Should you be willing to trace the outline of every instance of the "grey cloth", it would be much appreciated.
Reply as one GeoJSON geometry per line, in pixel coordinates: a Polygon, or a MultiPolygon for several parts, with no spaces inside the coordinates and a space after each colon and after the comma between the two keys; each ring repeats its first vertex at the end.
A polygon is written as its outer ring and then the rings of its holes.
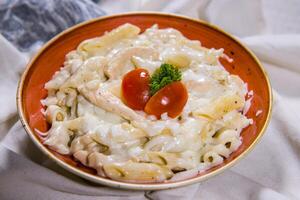
{"type": "Polygon", "coordinates": [[[36,42],[44,43],[60,32],[69,27],[89,19],[101,16],[105,14],[100,8],[99,6],[92,1],[88,0],[5,0],[0,2],[0,33],[20,50],[24,52],[29,50],[36,42]]]}
{"type": "Polygon", "coordinates": [[[1,179],[6,181],[0,181],[0,199],[3,200],[79,200],[83,199],[86,200],[118,200],[122,199],[139,200],[146,199],[143,192],[120,190],[94,184],[84,180],[60,168],[53,162],[45,158],[34,145],[30,140],[26,145],[33,145],[29,148],[36,151],[35,157],[39,156],[39,165],[6,149],[0,145],[0,154],[3,156],[2,159],[7,159],[7,165],[2,169],[0,169],[0,175],[1,179]],[[13,188],[16,192],[11,192],[13,188]],[[52,168],[52,171],[47,169],[52,168]]]}
{"type": "Polygon", "coordinates": [[[300,70],[299,64],[300,52],[300,0],[275,0],[271,1],[265,0],[200,0],[161,0],[157,1],[149,0],[101,0],[100,7],[109,14],[139,10],[152,10],[177,13],[195,17],[199,16],[210,23],[215,24],[236,35],[252,49],[263,63],[271,79],[274,95],[274,106],[272,120],[265,134],[255,148],[244,158],[233,167],[215,177],[210,178],[205,182],[175,189],[150,192],[132,191],[118,190],[94,184],[68,172],[60,167],[50,160],[38,149],[34,145],[19,122],[15,123],[17,120],[15,104],[15,97],[18,78],[25,65],[25,55],[16,50],[9,42],[0,35],[0,131],[0,200],[68,200],[91,199],[96,200],[105,199],[120,199],[187,200],[201,199],[218,200],[286,200],[300,199],[300,124],[300,70]]]}

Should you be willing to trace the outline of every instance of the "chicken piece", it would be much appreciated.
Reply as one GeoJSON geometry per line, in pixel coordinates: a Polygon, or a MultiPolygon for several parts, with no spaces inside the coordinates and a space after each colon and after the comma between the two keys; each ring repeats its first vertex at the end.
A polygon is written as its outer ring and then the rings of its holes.
{"type": "Polygon", "coordinates": [[[115,58],[108,63],[104,70],[105,74],[111,79],[116,79],[123,75],[134,68],[134,65],[131,60],[133,56],[135,56],[146,59],[153,60],[158,60],[159,58],[159,54],[155,49],[147,47],[130,47],[118,53],[117,54],[115,58]]]}
{"type": "Polygon", "coordinates": [[[139,115],[133,110],[128,107],[118,98],[111,93],[107,91],[104,91],[100,89],[92,91],[85,88],[81,88],[80,91],[81,94],[92,103],[97,106],[109,112],[115,113],[130,121],[139,121],[141,120],[141,116],[139,115]]]}
{"type": "MultiPolygon", "coordinates": [[[[93,57],[86,60],[83,64],[74,74],[74,75],[67,79],[63,85],[60,87],[63,88],[73,87],[72,88],[82,87],[83,84],[87,84],[87,86],[91,87],[91,83],[96,81],[98,83],[102,82],[105,80],[105,76],[103,71],[105,66],[107,62],[106,58],[99,56],[95,57],[93,57]]],[[[97,88],[97,86],[99,84],[95,84],[97,88]]]]}

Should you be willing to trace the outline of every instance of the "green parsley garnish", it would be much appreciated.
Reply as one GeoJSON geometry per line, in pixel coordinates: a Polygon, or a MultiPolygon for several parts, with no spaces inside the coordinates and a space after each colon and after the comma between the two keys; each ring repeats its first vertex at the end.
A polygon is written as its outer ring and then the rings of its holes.
{"type": "Polygon", "coordinates": [[[153,95],[159,90],[165,86],[171,83],[176,81],[180,81],[182,75],[180,70],[172,65],[164,63],[155,71],[151,78],[150,83],[150,94],[153,95]]]}

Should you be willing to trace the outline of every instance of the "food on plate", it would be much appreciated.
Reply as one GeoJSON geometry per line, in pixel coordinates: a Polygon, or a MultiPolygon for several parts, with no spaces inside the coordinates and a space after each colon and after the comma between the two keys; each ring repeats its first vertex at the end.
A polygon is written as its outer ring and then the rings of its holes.
{"type": "Polygon", "coordinates": [[[179,115],[182,111],[186,103],[188,98],[188,94],[184,84],[179,81],[176,81],[165,86],[161,89],[154,95],[150,98],[146,105],[144,109],[147,114],[156,116],[157,119],[160,119],[161,115],[165,113],[170,117],[174,118],[179,115]]]}
{"type": "Polygon", "coordinates": [[[124,75],[123,79],[122,80],[122,88],[121,92],[124,101],[126,105],[133,109],[138,110],[143,110],[146,104],[150,97],[150,90],[149,83],[150,77],[148,71],[142,68],[138,68],[136,69],[131,71],[124,75]]]}
{"type": "Polygon", "coordinates": [[[230,154],[238,149],[242,142],[240,134],[243,129],[251,124],[252,120],[246,117],[245,107],[251,106],[251,101],[246,99],[248,92],[247,85],[239,76],[228,73],[219,61],[221,57],[233,62],[230,58],[224,54],[223,49],[210,49],[203,47],[199,41],[190,40],[185,37],[177,30],[172,28],[160,29],[155,25],[147,29],[142,34],[139,27],[131,24],[124,24],[101,36],[83,41],[76,49],[67,54],[62,68],[53,75],[52,79],[45,84],[48,94],[42,101],[44,108],[43,112],[47,121],[52,126],[47,132],[40,134],[44,144],[53,150],[64,155],[69,155],[85,166],[95,169],[98,175],[120,181],[146,183],[182,180],[196,175],[200,172],[222,163],[230,154]]]}

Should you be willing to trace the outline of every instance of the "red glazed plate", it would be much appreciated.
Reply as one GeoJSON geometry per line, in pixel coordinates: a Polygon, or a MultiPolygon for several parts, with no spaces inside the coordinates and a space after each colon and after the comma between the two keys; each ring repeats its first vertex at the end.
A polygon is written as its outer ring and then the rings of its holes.
{"type": "Polygon", "coordinates": [[[254,147],[263,134],[270,120],[272,103],[272,95],[270,83],[266,73],[264,69],[254,54],[236,39],[218,28],[202,21],[196,20],[181,16],[161,13],[154,13],[142,12],[140,13],[129,13],[103,17],[82,23],[66,30],[48,42],[31,61],[27,66],[20,80],[17,95],[17,102],[20,118],[28,134],[37,146],[50,158],[69,171],[91,181],[109,186],[127,189],[148,190],[155,190],[171,188],[182,186],[202,181],[225,170],[230,167],[243,157],[254,147]],[[95,170],[85,167],[68,156],[58,154],[42,144],[35,130],[46,131],[50,128],[41,112],[42,107],[40,100],[47,96],[47,92],[44,88],[44,84],[50,80],[55,72],[62,66],[67,53],[74,49],[84,40],[99,36],[125,23],[131,23],[140,27],[143,31],[154,24],[158,24],[160,28],[165,28],[170,27],[178,30],[189,39],[201,41],[202,45],[208,48],[224,48],[226,54],[235,60],[233,63],[229,63],[222,59],[221,62],[230,73],[240,76],[244,82],[248,83],[248,89],[254,91],[254,95],[252,100],[252,104],[247,114],[247,118],[252,118],[254,123],[243,130],[241,134],[243,141],[242,145],[226,159],[222,164],[212,168],[190,179],[175,182],[153,183],[149,184],[131,183],[121,182],[97,176],[95,170]],[[260,110],[263,112],[256,117],[256,112],[260,110]]]}

